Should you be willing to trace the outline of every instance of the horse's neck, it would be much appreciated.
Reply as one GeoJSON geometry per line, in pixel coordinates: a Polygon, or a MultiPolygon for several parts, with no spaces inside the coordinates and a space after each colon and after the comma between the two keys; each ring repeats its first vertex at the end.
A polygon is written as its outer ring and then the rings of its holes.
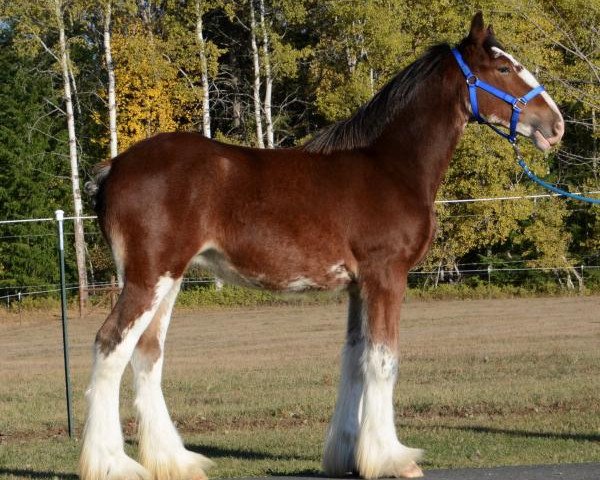
{"type": "Polygon", "coordinates": [[[465,108],[463,93],[460,89],[465,84],[452,76],[451,81],[433,82],[425,90],[428,94],[415,99],[399,111],[397,116],[388,126],[373,146],[379,161],[385,162],[391,172],[395,172],[402,177],[402,184],[408,184],[421,191],[426,202],[433,203],[435,197],[454,151],[468,120],[468,114],[465,108]]]}

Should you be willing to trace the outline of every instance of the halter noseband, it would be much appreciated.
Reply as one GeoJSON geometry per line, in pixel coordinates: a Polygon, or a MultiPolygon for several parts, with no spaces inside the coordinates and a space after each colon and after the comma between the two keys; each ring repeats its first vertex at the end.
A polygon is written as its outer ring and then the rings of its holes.
{"type": "Polygon", "coordinates": [[[464,60],[457,48],[453,48],[452,52],[466,80],[467,85],[469,89],[469,94],[473,118],[481,124],[485,124],[492,128],[493,130],[513,144],[516,142],[518,121],[523,108],[527,105],[528,102],[545,90],[542,85],[537,86],[521,97],[517,98],[479,79],[470,69],[464,60]],[[504,132],[480,116],[477,95],[477,88],[479,88],[491,94],[512,106],[512,111],[509,134],[504,132]]]}

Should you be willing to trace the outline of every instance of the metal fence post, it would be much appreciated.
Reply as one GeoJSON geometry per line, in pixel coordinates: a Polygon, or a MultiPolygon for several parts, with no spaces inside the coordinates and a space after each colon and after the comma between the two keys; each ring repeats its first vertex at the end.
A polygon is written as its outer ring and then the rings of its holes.
{"type": "Polygon", "coordinates": [[[61,311],[62,323],[63,343],[64,363],[66,394],[67,406],[68,428],[69,437],[74,438],[73,427],[72,396],[70,376],[69,353],[68,330],[67,307],[66,291],[65,270],[64,241],[64,232],[63,228],[64,216],[64,211],[60,210],[55,210],[55,216],[57,224],[59,259],[61,290],[61,311]]]}

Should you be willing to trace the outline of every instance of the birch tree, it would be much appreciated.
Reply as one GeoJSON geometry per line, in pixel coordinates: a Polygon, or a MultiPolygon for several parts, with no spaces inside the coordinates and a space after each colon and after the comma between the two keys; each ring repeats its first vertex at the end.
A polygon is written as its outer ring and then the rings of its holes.
{"type": "Polygon", "coordinates": [[[267,143],[268,148],[274,148],[274,135],[272,115],[272,95],[273,81],[271,69],[271,63],[268,31],[265,16],[265,4],[264,0],[259,0],[260,21],[262,37],[263,62],[264,70],[265,87],[264,100],[264,111],[266,131],[267,143]]]}
{"type": "Polygon", "coordinates": [[[114,64],[112,59],[111,36],[111,30],[110,30],[112,14],[112,1],[108,0],[105,5],[104,18],[103,41],[106,66],[108,78],[108,104],[109,124],[110,146],[110,154],[111,158],[117,156],[118,152],[117,116],[114,64]]]}
{"type": "Polygon", "coordinates": [[[260,94],[261,80],[260,69],[259,52],[256,39],[257,37],[257,26],[255,14],[254,0],[250,0],[249,4],[250,16],[250,30],[251,44],[253,63],[253,89],[254,111],[254,115],[256,126],[257,147],[264,148],[264,144],[262,122],[262,111],[260,94]]]}
{"type": "Polygon", "coordinates": [[[79,167],[76,132],[71,91],[71,81],[69,73],[70,69],[68,59],[67,43],[64,22],[64,5],[62,0],[53,0],[55,19],[57,23],[59,36],[59,51],[58,58],[63,80],[64,97],[69,140],[69,154],[74,211],[74,218],[75,247],[79,288],[79,299],[80,315],[84,310],[88,295],[87,286],[87,277],[85,259],[85,243],[83,222],[82,218],[83,214],[79,173],[79,167]]]}
{"type": "Polygon", "coordinates": [[[211,139],[210,95],[208,73],[207,51],[203,31],[203,26],[204,2],[201,0],[196,0],[195,4],[196,14],[196,35],[199,46],[200,65],[201,69],[202,95],[202,127],[204,136],[211,139]]]}

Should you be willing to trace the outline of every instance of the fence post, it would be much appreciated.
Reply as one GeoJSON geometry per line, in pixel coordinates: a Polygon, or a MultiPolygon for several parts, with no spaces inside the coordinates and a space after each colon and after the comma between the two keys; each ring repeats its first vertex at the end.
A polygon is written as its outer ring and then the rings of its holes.
{"type": "Polygon", "coordinates": [[[62,323],[63,345],[64,362],[65,380],[67,407],[68,429],[69,437],[74,438],[73,427],[72,398],[70,376],[69,353],[68,328],[66,290],[65,271],[64,240],[63,221],[64,223],[64,211],[60,210],[55,210],[55,216],[57,224],[59,259],[61,290],[61,311],[62,323]]]}

